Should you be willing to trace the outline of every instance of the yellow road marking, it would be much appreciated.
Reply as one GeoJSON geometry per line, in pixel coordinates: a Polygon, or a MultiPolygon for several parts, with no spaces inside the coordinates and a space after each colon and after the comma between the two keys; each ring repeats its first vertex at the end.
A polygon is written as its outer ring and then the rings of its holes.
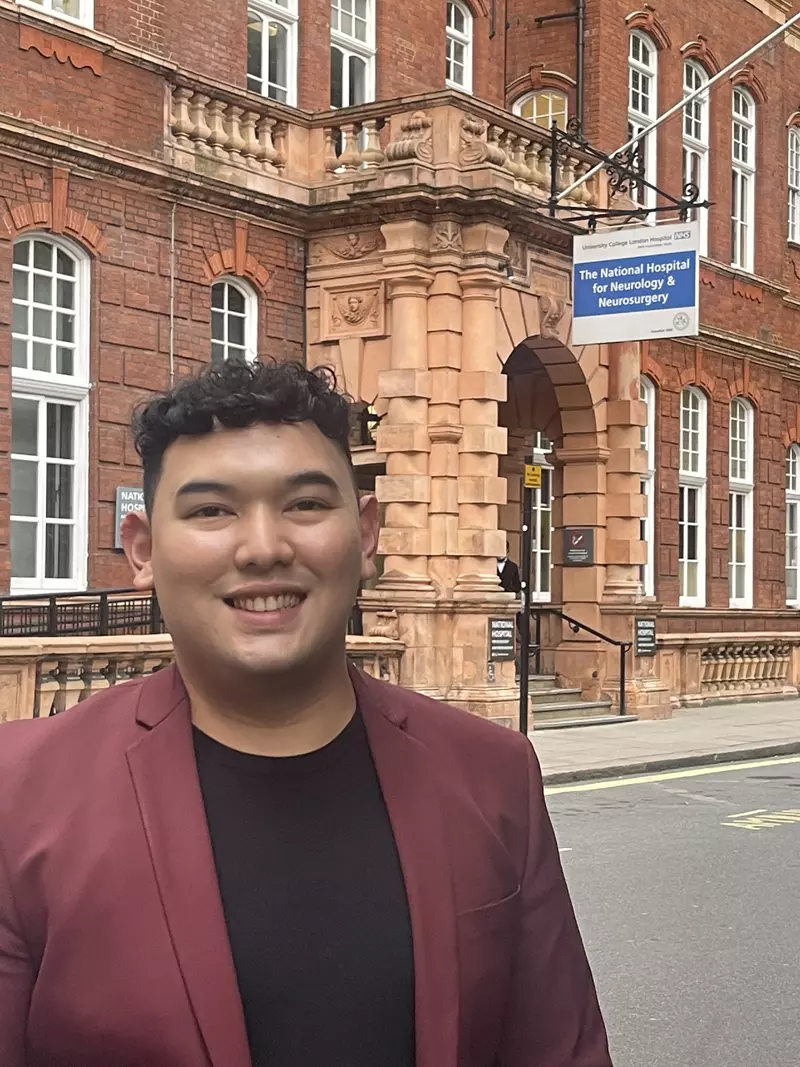
{"type": "Polygon", "coordinates": [[[733,814],[728,817],[732,819],[742,818],[763,813],[767,811],[767,809],[754,809],[754,810],[742,813],[733,814]]]}
{"type": "Polygon", "coordinates": [[[786,809],[778,811],[769,812],[765,809],[760,809],[760,813],[750,813],[747,817],[741,816],[729,816],[728,818],[736,821],[725,821],[721,825],[751,830],[758,830],[800,823],[800,810],[794,809],[786,809]]]}
{"type": "Polygon", "coordinates": [[[736,763],[732,762],[710,766],[689,768],[680,770],[605,780],[545,787],[545,795],[550,796],[563,793],[584,792],[647,784],[692,777],[699,777],[711,774],[726,773],[764,767],[800,763],[800,756],[790,756],[736,763]]]}

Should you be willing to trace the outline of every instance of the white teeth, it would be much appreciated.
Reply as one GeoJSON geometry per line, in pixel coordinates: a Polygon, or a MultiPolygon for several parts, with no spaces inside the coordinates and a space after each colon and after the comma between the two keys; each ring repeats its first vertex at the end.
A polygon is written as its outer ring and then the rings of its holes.
{"type": "Polygon", "coordinates": [[[294,594],[282,594],[277,596],[246,598],[234,598],[233,603],[237,609],[253,612],[271,612],[289,609],[299,604],[301,598],[294,594]]]}

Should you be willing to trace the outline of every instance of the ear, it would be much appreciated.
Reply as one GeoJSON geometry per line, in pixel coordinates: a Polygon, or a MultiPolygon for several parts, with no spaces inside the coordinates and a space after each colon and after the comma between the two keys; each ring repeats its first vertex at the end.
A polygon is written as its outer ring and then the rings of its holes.
{"type": "Polygon", "coordinates": [[[374,495],[368,494],[360,497],[359,504],[362,554],[361,581],[371,580],[376,575],[375,557],[377,552],[379,528],[379,512],[377,499],[374,495]]]}
{"type": "Polygon", "coordinates": [[[124,517],[121,528],[121,537],[124,551],[133,572],[133,585],[137,590],[148,591],[154,588],[152,561],[152,538],[150,522],[144,511],[130,512],[124,517]]]}

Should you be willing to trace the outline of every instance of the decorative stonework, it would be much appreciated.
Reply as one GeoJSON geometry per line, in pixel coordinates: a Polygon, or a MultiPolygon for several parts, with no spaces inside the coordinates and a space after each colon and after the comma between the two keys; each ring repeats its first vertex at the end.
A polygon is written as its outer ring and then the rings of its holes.
{"type": "Polygon", "coordinates": [[[559,335],[559,328],[566,312],[566,305],[564,301],[552,295],[543,295],[539,297],[540,315],[540,336],[547,339],[557,339],[559,335]]]}
{"type": "Polygon", "coordinates": [[[715,55],[708,46],[707,38],[699,33],[697,39],[686,44],[681,49],[682,56],[685,60],[692,59],[698,62],[705,68],[708,73],[712,75],[716,74],[721,70],[721,66],[715,55]]]}
{"type": "Polygon", "coordinates": [[[334,261],[355,261],[366,257],[383,248],[384,243],[380,232],[362,233],[351,232],[340,237],[312,242],[311,257],[313,263],[320,263],[325,261],[327,251],[334,261]]]}
{"type": "Polygon", "coordinates": [[[508,258],[508,267],[511,279],[516,283],[528,287],[531,283],[530,258],[529,249],[525,241],[514,238],[510,238],[506,247],[506,251],[508,258]]]}
{"type": "Polygon", "coordinates": [[[54,166],[52,170],[52,192],[50,201],[34,201],[14,206],[9,205],[1,217],[12,239],[27,229],[44,229],[74,238],[94,254],[102,252],[103,234],[99,226],[92,222],[85,213],[69,207],[69,171],[62,167],[54,166]]]}
{"type": "Polygon", "coordinates": [[[650,4],[645,4],[641,10],[637,10],[626,17],[626,23],[629,29],[639,30],[651,37],[659,51],[671,49],[671,40],[654,7],[650,4]]]}
{"type": "Polygon", "coordinates": [[[398,614],[396,610],[390,610],[376,613],[376,622],[370,627],[368,636],[373,637],[381,637],[396,641],[400,641],[400,626],[398,614]]]}
{"type": "Polygon", "coordinates": [[[104,57],[102,53],[83,44],[46,33],[36,27],[20,23],[19,30],[19,46],[21,50],[34,49],[46,58],[55,57],[60,63],[65,64],[69,61],[75,69],[89,68],[97,77],[103,74],[104,57]]]}
{"type": "Polygon", "coordinates": [[[445,221],[434,224],[431,240],[431,250],[435,252],[450,251],[462,252],[463,248],[461,229],[459,225],[451,221],[445,221]]]}
{"type": "Polygon", "coordinates": [[[758,286],[748,282],[738,277],[734,277],[732,283],[732,288],[733,294],[749,301],[756,303],[763,303],[763,290],[758,286]]]}
{"type": "Polygon", "coordinates": [[[461,146],[459,154],[459,163],[463,166],[470,166],[488,162],[502,167],[506,160],[506,155],[498,145],[487,139],[487,133],[490,129],[487,122],[472,115],[466,115],[461,122],[461,146]]]}
{"type": "Polygon", "coordinates": [[[358,289],[353,287],[325,288],[321,289],[321,340],[331,340],[354,336],[382,336],[385,331],[385,310],[384,285],[382,283],[358,289]]]}
{"type": "Polygon", "coordinates": [[[209,283],[221,276],[229,274],[249,279],[264,293],[270,290],[273,273],[247,251],[248,243],[248,225],[244,219],[235,219],[234,247],[221,250],[212,254],[206,253],[207,261],[203,268],[204,274],[209,283]]]}
{"type": "Polygon", "coordinates": [[[571,282],[570,275],[565,272],[538,266],[532,266],[531,277],[531,290],[539,296],[552,296],[568,302],[570,298],[571,282]]]}
{"type": "Polygon", "coordinates": [[[765,86],[755,73],[755,69],[752,63],[748,63],[730,76],[731,83],[736,86],[740,86],[749,90],[752,94],[757,102],[762,105],[767,102],[767,94],[765,86]]]}
{"type": "Polygon", "coordinates": [[[408,119],[402,122],[400,127],[402,136],[388,145],[385,154],[387,160],[392,162],[417,159],[429,163],[433,161],[432,127],[434,122],[422,111],[416,111],[408,119]]]}

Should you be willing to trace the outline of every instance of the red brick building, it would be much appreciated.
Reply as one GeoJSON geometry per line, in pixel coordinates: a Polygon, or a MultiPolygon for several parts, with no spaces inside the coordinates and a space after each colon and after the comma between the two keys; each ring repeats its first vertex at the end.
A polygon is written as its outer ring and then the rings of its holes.
{"type": "MultiPolygon", "coordinates": [[[[647,176],[673,194],[691,179],[714,204],[703,221],[702,332],[692,340],[569,349],[571,226],[547,216],[548,127],[580,115],[588,141],[609,152],[773,28],[789,0],[735,0],[631,6],[620,0],[580,0],[573,15],[547,0],[421,0],[410,7],[377,0],[129,0],[0,0],[0,592],[62,591],[127,584],[127,570],[115,544],[116,491],[141,484],[127,432],[132,405],[196,365],[234,355],[295,356],[334,364],[360,407],[384,418],[377,438],[356,449],[365,485],[376,485],[386,512],[385,571],[366,613],[395,618],[407,644],[403,681],[483,709],[513,705],[513,677],[504,665],[487,670],[485,633],[464,619],[513,610],[497,595],[494,563],[508,532],[518,552],[520,460],[532,441],[546,473],[535,502],[534,595],[627,639],[635,613],[657,613],[664,642],[658,660],[638,663],[628,676],[643,705],[724,691],[726,680],[800,682],[796,646],[781,635],[800,630],[800,370],[797,341],[800,290],[800,35],[792,32],[652,136],[643,149],[647,176]],[[564,569],[557,532],[576,519],[597,529],[597,560],[588,575],[564,569]],[[433,639],[419,620],[438,613],[445,620],[433,639]]],[[[588,694],[603,692],[615,662],[560,631],[552,637],[553,671],[588,694]]],[[[603,178],[587,183],[584,203],[609,203],[603,178]]],[[[558,180],[588,171],[588,160],[577,150],[558,180]]]]}

